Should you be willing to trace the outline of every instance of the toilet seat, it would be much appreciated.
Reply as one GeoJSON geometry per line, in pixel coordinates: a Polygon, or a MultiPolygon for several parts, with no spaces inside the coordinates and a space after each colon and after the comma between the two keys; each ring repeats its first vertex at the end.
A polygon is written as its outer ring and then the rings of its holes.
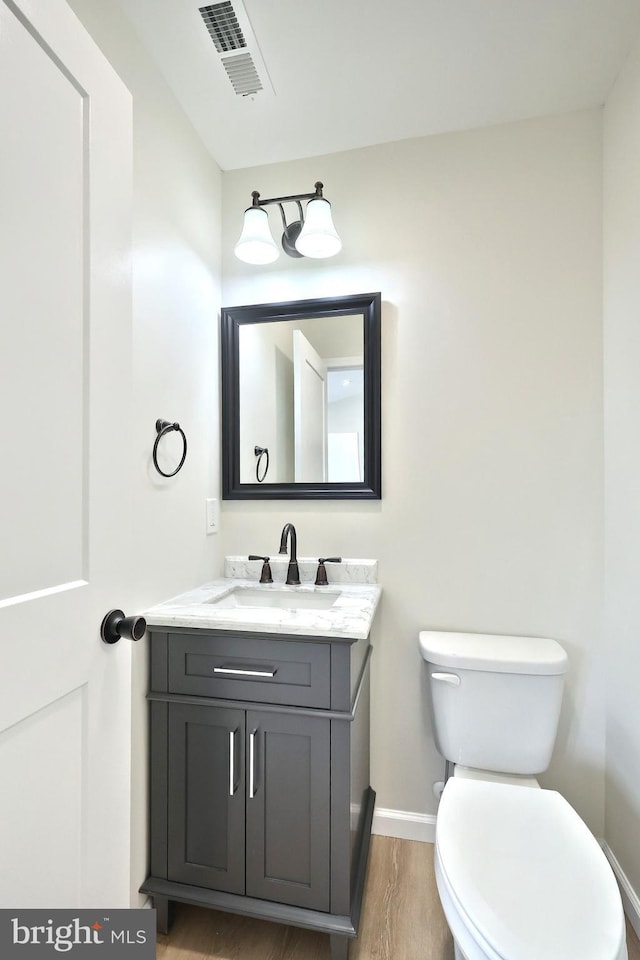
{"type": "Polygon", "coordinates": [[[621,960],[627,959],[624,917],[615,877],[595,838],[574,810],[558,792],[453,777],[448,780],[441,798],[436,830],[436,876],[440,894],[453,934],[469,959],[484,958],[491,960],[621,960]]]}

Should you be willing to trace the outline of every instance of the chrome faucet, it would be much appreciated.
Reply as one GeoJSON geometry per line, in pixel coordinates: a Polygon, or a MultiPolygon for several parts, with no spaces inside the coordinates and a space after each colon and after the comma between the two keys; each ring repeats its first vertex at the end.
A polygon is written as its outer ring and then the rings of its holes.
{"type": "Polygon", "coordinates": [[[297,536],[295,528],[292,523],[286,523],[282,531],[280,545],[279,554],[287,554],[287,538],[290,537],[290,557],[287,572],[286,585],[300,585],[299,571],[297,559],[297,536]]]}

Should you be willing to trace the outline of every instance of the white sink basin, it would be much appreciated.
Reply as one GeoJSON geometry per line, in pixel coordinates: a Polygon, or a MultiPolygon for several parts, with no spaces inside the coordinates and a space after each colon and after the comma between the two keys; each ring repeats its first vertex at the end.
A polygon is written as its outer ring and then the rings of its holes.
{"type": "Polygon", "coordinates": [[[255,609],[274,608],[284,610],[326,610],[332,607],[340,595],[339,591],[331,591],[282,587],[268,585],[263,588],[237,585],[220,597],[205,601],[218,609],[255,609]]]}

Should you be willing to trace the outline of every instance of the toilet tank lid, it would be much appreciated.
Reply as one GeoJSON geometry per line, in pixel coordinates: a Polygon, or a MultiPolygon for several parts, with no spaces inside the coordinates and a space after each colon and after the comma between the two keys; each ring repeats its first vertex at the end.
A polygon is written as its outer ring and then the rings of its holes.
{"type": "Polygon", "coordinates": [[[528,637],[437,631],[419,631],[419,644],[422,657],[433,665],[443,667],[505,673],[518,673],[538,675],[563,675],[567,670],[567,654],[558,642],[550,638],[528,637]]]}

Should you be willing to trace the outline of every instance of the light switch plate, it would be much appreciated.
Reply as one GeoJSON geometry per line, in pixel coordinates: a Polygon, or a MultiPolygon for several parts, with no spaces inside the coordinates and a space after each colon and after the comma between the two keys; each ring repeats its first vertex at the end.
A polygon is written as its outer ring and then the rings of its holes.
{"type": "Polygon", "coordinates": [[[217,498],[205,499],[206,511],[206,534],[218,534],[220,521],[219,501],[217,498]]]}

